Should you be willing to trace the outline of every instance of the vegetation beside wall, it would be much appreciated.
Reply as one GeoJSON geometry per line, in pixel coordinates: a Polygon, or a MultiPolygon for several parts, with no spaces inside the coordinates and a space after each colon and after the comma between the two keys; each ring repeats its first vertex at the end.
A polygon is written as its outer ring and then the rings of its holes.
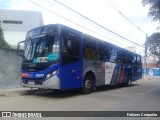
{"type": "Polygon", "coordinates": [[[8,49],[11,48],[9,44],[5,41],[3,34],[3,31],[1,27],[0,28],[0,48],[8,49]]]}

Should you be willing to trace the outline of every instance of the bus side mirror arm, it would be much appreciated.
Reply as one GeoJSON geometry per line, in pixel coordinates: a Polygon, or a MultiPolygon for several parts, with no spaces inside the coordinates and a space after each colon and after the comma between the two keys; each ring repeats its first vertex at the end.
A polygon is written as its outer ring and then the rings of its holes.
{"type": "Polygon", "coordinates": [[[24,51],[22,50],[20,50],[20,43],[23,43],[24,41],[20,42],[19,41],[17,48],[17,53],[19,56],[24,57],[24,51]]]}

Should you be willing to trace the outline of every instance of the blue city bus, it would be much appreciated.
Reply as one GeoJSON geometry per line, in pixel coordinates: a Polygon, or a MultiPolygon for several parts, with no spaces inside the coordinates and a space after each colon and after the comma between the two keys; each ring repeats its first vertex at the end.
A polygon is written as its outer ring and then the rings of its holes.
{"type": "Polygon", "coordinates": [[[129,51],[107,42],[93,37],[88,35],[66,26],[59,24],[52,24],[50,25],[46,25],[33,29],[28,32],[24,41],[18,43],[18,54],[22,56],[21,75],[21,85],[24,87],[46,89],[64,90],[81,88],[82,92],[88,94],[95,90],[97,86],[123,84],[130,86],[133,82],[142,78],[142,71],[141,56],[135,53],[129,51]],[[24,47],[22,52],[21,48],[24,47]]]}

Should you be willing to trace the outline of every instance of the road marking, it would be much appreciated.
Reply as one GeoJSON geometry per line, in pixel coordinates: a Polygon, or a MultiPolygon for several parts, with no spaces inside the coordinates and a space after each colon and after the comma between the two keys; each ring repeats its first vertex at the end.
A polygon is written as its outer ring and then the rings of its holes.
{"type": "Polygon", "coordinates": [[[151,89],[151,90],[141,94],[142,95],[144,95],[156,90],[160,89],[160,87],[158,88],[151,89]]]}

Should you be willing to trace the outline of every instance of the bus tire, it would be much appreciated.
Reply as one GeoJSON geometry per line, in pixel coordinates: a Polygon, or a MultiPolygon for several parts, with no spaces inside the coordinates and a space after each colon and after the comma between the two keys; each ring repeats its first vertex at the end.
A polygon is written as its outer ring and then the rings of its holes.
{"type": "Polygon", "coordinates": [[[93,86],[93,80],[92,76],[88,75],[87,74],[84,78],[83,86],[82,91],[83,94],[90,94],[92,92],[93,86]]]}

